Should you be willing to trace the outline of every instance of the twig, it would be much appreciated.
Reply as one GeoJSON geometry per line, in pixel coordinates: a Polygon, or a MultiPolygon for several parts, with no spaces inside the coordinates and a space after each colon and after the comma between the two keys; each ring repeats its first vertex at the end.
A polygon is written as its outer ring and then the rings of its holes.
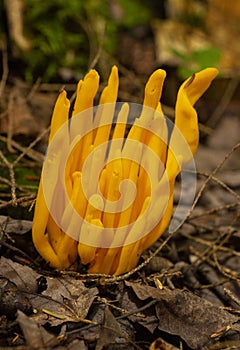
{"type": "Polygon", "coordinates": [[[104,23],[104,27],[103,27],[101,32],[99,36],[99,44],[97,52],[95,56],[89,66],[89,70],[94,68],[98,62],[101,56],[102,51],[104,42],[104,38],[106,29],[106,23],[104,23]]]}
{"type": "Polygon", "coordinates": [[[9,97],[8,105],[7,109],[8,115],[7,136],[7,148],[10,153],[14,153],[14,150],[11,142],[13,134],[13,127],[14,109],[15,111],[14,104],[15,96],[14,89],[13,89],[10,94],[9,97]]]}
{"type": "MultiPolygon", "coordinates": [[[[154,299],[149,302],[141,307],[137,309],[124,314],[117,317],[116,316],[116,320],[124,319],[125,318],[129,316],[137,314],[140,312],[145,310],[158,302],[158,300],[156,299],[154,299]]],[[[82,331],[93,327],[100,326],[102,325],[100,324],[93,324],[80,328],[76,328],[78,329],[71,330],[67,332],[68,335],[77,333],[80,331],[82,331]]]]}
{"type": "Polygon", "coordinates": [[[13,164],[9,163],[8,161],[1,151],[0,152],[0,157],[3,161],[3,162],[7,167],[9,171],[9,173],[11,184],[11,188],[12,204],[13,206],[17,206],[16,188],[16,186],[14,170],[13,164]]]}
{"type": "MultiPolygon", "coordinates": [[[[7,248],[19,254],[32,263],[35,263],[35,261],[26,253],[22,250],[16,247],[15,246],[8,243],[3,240],[2,242],[1,240],[1,245],[2,245],[7,248]]],[[[4,234],[6,234],[5,232],[4,234]]],[[[11,240],[11,237],[10,238],[11,240]]]]}
{"type": "Polygon", "coordinates": [[[6,45],[5,39],[3,42],[2,57],[2,63],[3,71],[2,78],[0,82],[0,99],[1,99],[5,88],[8,76],[9,69],[8,68],[8,55],[6,45]]]}
{"type": "Polygon", "coordinates": [[[232,203],[228,204],[213,208],[210,209],[201,213],[193,215],[189,218],[188,217],[188,222],[198,218],[213,214],[220,211],[231,209],[235,207],[240,206],[240,202],[239,201],[232,203]]]}
{"type": "Polygon", "coordinates": [[[238,305],[240,306],[240,299],[233,294],[228,288],[224,288],[225,293],[238,305]]]}
{"type": "Polygon", "coordinates": [[[227,159],[239,148],[240,148],[240,143],[238,143],[228,152],[224,158],[215,168],[210,174],[205,181],[199,191],[196,197],[188,214],[186,219],[188,219],[191,215],[201,196],[203,192],[207,185],[214,176],[221,168],[224,164],[227,159]]]}
{"type": "Polygon", "coordinates": [[[138,314],[139,313],[147,309],[158,302],[160,300],[156,299],[154,299],[152,300],[146,304],[141,307],[140,306],[137,310],[131,311],[127,312],[129,313],[125,313],[122,315],[115,318],[118,320],[123,319],[129,316],[138,314]]]}
{"type": "Polygon", "coordinates": [[[197,232],[200,230],[198,229],[202,229],[206,231],[213,232],[215,228],[215,226],[214,225],[210,225],[204,224],[200,222],[196,222],[196,223],[193,221],[188,220],[187,222],[198,230],[197,232]]]}
{"type": "Polygon", "coordinates": [[[238,281],[239,283],[240,278],[240,274],[238,272],[231,270],[228,268],[224,268],[224,267],[220,265],[219,261],[218,261],[216,253],[214,253],[213,256],[214,262],[220,273],[224,276],[232,280],[238,281]]]}
{"type": "MultiPolygon", "coordinates": [[[[43,154],[32,149],[26,148],[20,145],[20,144],[13,140],[11,140],[11,145],[16,149],[21,152],[22,152],[30,158],[39,163],[42,163],[44,159],[44,155],[43,154]]],[[[0,141],[7,142],[7,138],[4,136],[0,135],[0,141]]]]}
{"type": "MultiPolygon", "coordinates": [[[[195,242],[205,246],[212,247],[213,242],[205,240],[199,237],[193,236],[192,235],[187,233],[183,231],[184,232],[180,232],[180,235],[190,240],[195,241],[195,242]]],[[[227,247],[221,245],[215,244],[216,250],[227,252],[232,254],[233,255],[240,257],[240,252],[237,251],[227,247]]]]}
{"type": "Polygon", "coordinates": [[[15,42],[17,46],[21,48],[21,50],[25,52],[29,50],[31,45],[30,44],[29,40],[24,36],[23,29],[23,12],[24,8],[23,7],[24,5],[22,0],[5,0],[4,5],[6,10],[8,22],[8,28],[11,39],[15,42]]]}
{"type": "Polygon", "coordinates": [[[13,165],[15,165],[26,155],[28,155],[29,151],[32,150],[33,147],[48,133],[50,129],[50,127],[49,127],[43,131],[38,137],[33,140],[35,141],[32,141],[28,147],[23,150],[21,154],[17,157],[13,163],[13,165]]]}
{"type": "Polygon", "coordinates": [[[210,257],[210,256],[215,254],[219,249],[221,247],[227,242],[230,237],[232,233],[232,232],[230,229],[228,233],[227,231],[227,234],[220,235],[214,242],[210,243],[208,247],[202,252],[199,254],[195,254],[199,257],[198,258],[192,265],[196,265],[199,261],[203,262],[208,260],[210,257]]]}
{"type": "Polygon", "coordinates": [[[31,195],[22,197],[21,197],[15,200],[13,200],[13,199],[9,201],[2,204],[0,204],[0,209],[2,209],[10,206],[22,204],[22,203],[32,201],[34,198],[35,200],[36,195],[34,194],[31,195]]]}
{"type": "MultiPolygon", "coordinates": [[[[36,187],[34,186],[23,186],[16,184],[16,189],[17,189],[23,192],[23,193],[25,192],[27,194],[30,192],[25,188],[29,187],[27,188],[34,189],[35,191],[36,187]]],[[[7,179],[0,176],[0,182],[10,187],[11,187],[11,181],[10,181],[7,179]]]]}
{"type": "MultiPolygon", "coordinates": [[[[222,187],[234,196],[239,200],[240,200],[240,195],[237,193],[231,188],[221,180],[218,178],[214,176],[211,176],[211,180],[212,180],[222,187]]],[[[202,172],[197,172],[198,175],[203,175],[201,176],[209,177],[210,175],[206,173],[202,172]]]]}
{"type": "MultiPolygon", "coordinates": [[[[63,84],[53,83],[42,83],[39,85],[39,89],[40,91],[53,92],[58,92],[62,90],[63,88],[63,84]]],[[[64,88],[65,87],[67,91],[71,92],[76,90],[76,84],[64,84],[64,88]]]]}
{"type": "Polygon", "coordinates": [[[33,85],[31,89],[26,98],[26,101],[31,101],[31,100],[36,92],[37,90],[38,92],[41,82],[41,78],[37,78],[36,82],[33,85]]]}

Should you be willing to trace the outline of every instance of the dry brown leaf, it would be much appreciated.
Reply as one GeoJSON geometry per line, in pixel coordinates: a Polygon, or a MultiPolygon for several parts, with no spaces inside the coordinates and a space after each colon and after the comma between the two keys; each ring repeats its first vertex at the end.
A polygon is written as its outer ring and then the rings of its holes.
{"type": "Polygon", "coordinates": [[[17,310],[21,310],[27,314],[31,314],[33,310],[32,311],[32,306],[28,299],[17,287],[14,283],[3,277],[0,277],[0,315],[4,315],[9,319],[15,319],[17,311],[17,310]]]}
{"type": "Polygon", "coordinates": [[[10,233],[17,234],[24,234],[30,231],[32,227],[32,222],[28,220],[20,220],[11,218],[8,216],[6,216],[0,215],[0,230],[1,232],[1,228],[5,233],[12,234],[10,233]]]}
{"type": "Polygon", "coordinates": [[[104,314],[104,323],[101,330],[99,339],[98,339],[96,347],[96,350],[101,350],[106,346],[115,342],[116,338],[117,338],[121,337],[122,333],[121,327],[111,312],[108,308],[106,308],[104,314]]]}
{"type": "Polygon", "coordinates": [[[171,291],[169,290],[156,306],[156,311],[159,321],[159,329],[168,333],[180,336],[188,345],[191,349],[203,349],[205,345],[210,345],[213,339],[215,333],[223,334],[228,331],[234,328],[234,324],[238,322],[239,318],[208,302],[204,299],[199,297],[188,291],[176,290],[171,291]]]}
{"type": "Polygon", "coordinates": [[[54,346],[58,345],[59,342],[57,338],[53,335],[48,332],[42,327],[40,326],[33,320],[20,311],[18,311],[18,315],[17,320],[23,332],[26,341],[29,348],[34,350],[35,349],[37,350],[53,348],[54,346]]]}
{"type": "Polygon", "coordinates": [[[53,276],[53,278],[47,277],[47,289],[40,295],[31,296],[32,305],[39,311],[33,318],[44,324],[46,321],[46,314],[48,317],[48,321],[52,326],[56,326],[65,322],[77,322],[84,321],[88,313],[89,309],[98,293],[98,289],[94,287],[92,288],[86,288],[82,282],[71,277],[58,278],[53,276]]]}
{"type": "Polygon", "coordinates": [[[84,286],[83,282],[72,277],[43,277],[46,281],[46,290],[39,294],[38,291],[38,280],[42,276],[29,267],[22,265],[4,257],[1,257],[0,262],[0,270],[3,277],[8,279],[16,285],[30,301],[33,308],[38,312],[32,317],[36,320],[43,324],[47,321],[53,326],[61,324],[68,321],[75,322],[84,321],[88,313],[89,309],[98,293],[98,289],[96,287],[88,288],[84,286]]]}
{"type": "Polygon", "coordinates": [[[25,265],[22,265],[13,261],[2,256],[0,260],[0,269],[2,277],[9,279],[12,282],[16,285],[18,289],[24,292],[29,293],[36,293],[38,287],[37,283],[37,279],[40,275],[34,271],[34,270],[29,267],[25,265]]]}
{"type": "Polygon", "coordinates": [[[130,281],[125,281],[126,285],[130,287],[134,290],[134,292],[140,300],[146,300],[150,298],[153,299],[157,299],[163,294],[161,293],[166,293],[162,291],[159,294],[160,290],[158,288],[152,287],[148,285],[143,285],[138,283],[128,282],[130,281]]]}
{"type": "Polygon", "coordinates": [[[132,288],[139,299],[144,300],[151,298],[158,300],[155,307],[157,317],[159,321],[158,327],[160,330],[173,335],[178,336],[186,342],[191,349],[201,349],[208,344],[209,345],[214,338],[214,334],[218,332],[223,334],[231,329],[239,330],[236,328],[239,317],[233,315],[224,310],[219,307],[214,305],[202,298],[188,291],[178,289],[172,290],[165,288],[161,290],[147,285],[142,285],[138,283],[126,282],[127,285],[132,288]]]}

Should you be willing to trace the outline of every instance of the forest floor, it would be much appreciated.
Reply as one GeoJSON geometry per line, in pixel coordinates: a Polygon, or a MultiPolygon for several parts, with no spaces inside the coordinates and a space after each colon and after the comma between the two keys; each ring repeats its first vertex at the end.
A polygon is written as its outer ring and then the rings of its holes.
{"type": "MultiPolygon", "coordinates": [[[[0,167],[0,349],[121,349],[173,350],[178,349],[240,349],[240,226],[239,221],[240,171],[240,112],[239,85],[235,79],[217,78],[209,90],[197,105],[200,123],[200,145],[195,158],[197,171],[197,194],[190,215],[180,228],[172,234],[166,232],[141,258],[137,268],[129,273],[117,277],[107,276],[94,276],[71,271],[57,272],[51,269],[39,258],[32,244],[31,233],[33,206],[47,143],[48,128],[54,103],[62,84],[37,84],[32,86],[13,76],[1,92],[0,167]]],[[[133,47],[130,41],[132,57],[122,57],[121,61],[129,67],[120,66],[120,100],[141,103],[146,76],[155,68],[151,45],[145,43],[141,58],[144,65],[134,55],[134,50],[139,51],[138,43],[133,47]],[[133,71],[127,59],[132,61],[133,71]]],[[[175,78],[175,72],[171,70],[164,95],[165,115],[174,116],[173,101],[179,81],[175,78]]],[[[76,85],[66,84],[65,89],[72,94],[76,85]]]]}

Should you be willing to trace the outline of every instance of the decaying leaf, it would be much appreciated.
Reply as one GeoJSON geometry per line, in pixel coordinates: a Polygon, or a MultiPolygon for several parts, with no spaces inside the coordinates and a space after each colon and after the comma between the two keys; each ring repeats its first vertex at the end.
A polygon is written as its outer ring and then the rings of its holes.
{"type": "Polygon", "coordinates": [[[16,316],[17,310],[21,310],[27,314],[31,314],[32,312],[32,306],[28,299],[17,287],[14,283],[10,281],[6,278],[0,277],[0,315],[5,315],[9,319],[14,319],[16,316]]]}
{"type": "MultiPolygon", "coordinates": [[[[136,296],[132,290],[127,288],[124,291],[121,298],[121,307],[131,314],[127,317],[133,324],[137,324],[144,328],[149,332],[153,334],[156,329],[157,329],[158,325],[158,320],[155,313],[154,305],[148,305],[147,301],[136,296]],[[141,310],[143,306],[144,310],[141,310]]],[[[133,283],[125,281],[126,285],[132,286],[133,283]]]]}
{"type": "Polygon", "coordinates": [[[111,344],[115,342],[117,338],[121,337],[122,333],[121,327],[111,312],[108,308],[106,308],[104,314],[104,323],[96,346],[96,350],[101,350],[107,345],[111,344]]]}
{"type": "Polygon", "coordinates": [[[53,327],[66,322],[77,322],[84,321],[88,313],[90,307],[98,292],[97,288],[86,288],[81,281],[74,280],[63,278],[53,278],[47,278],[48,289],[41,294],[32,296],[31,301],[34,307],[37,310],[37,314],[33,317],[42,324],[46,323],[46,319],[53,327]],[[78,290],[78,294],[76,294],[77,288],[78,290]]]}
{"type": "Polygon", "coordinates": [[[58,325],[66,321],[77,322],[84,321],[88,313],[90,306],[98,293],[98,289],[94,287],[92,288],[86,288],[82,282],[71,277],[66,276],[63,278],[47,278],[47,289],[40,295],[33,296],[31,300],[34,306],[38,311],[36,318],[45,324],[45,318],[43,314],[48,315],[48,321],[53,325],[58,325]]]}
{"type": "Polygon", "coordinates": [[[33,320],[20,311],[18,311],[18,315],[17,320],[22,330],[27,343],[30,349],[50,349],[50,348],[55,346],[59,343],[57,338],[53,335],[52,335],[48,332],[42,327],[40,326],[33,320]]]}
{"type": "Polygon", "coordinates": [[[139,283],[135,283],[126,281],[126,285],[132,288],[137,296],[140,300],[145,300],[149,298],[153,299],[157,299],[163,294],[159,293],[160,291],[160,290],[154,287],[152,287],[148,285],[143,285],[139,283]]]}
{"type": "Polygon", "coordinates": [[[212,304],[190,292],[176,289],[177,290],[166,290],[163,297],[156,306],[156,313],[159,320],[159,329],[168,333],[180,336],[192,349],[204,348],[204,346],[211,343],[211,337],[216,331],[220,329],[224,332],[230,330],[238,320],[238,317],[230,314],[219,307],[212,304]]]}
{"type": "Polygon", "coordinates": [[[236,325],[239,319],[237,316],[233,315],[219,307],[214,305],[202,298],[188,291],[176,289],[172,290],[165,288],[161,290],[153,287],[130,282],[126,282],[127,285],[133,289],[137,297],[141,300],[146,300],[150,298],[157,299],[158,301],[155,306],[156,315],[159,321],[158,327],[160,330],[170,334],[178,336],[187,343],[190,348],[195,349],[203,348],[206,345],[211,343],[213,334],[220,330],[224,333],[230,330],[237,330],[236,325]]]}
{"type": "MultiPolygon", "coordinates": [[[[65,345],[64,349],[69,350],[88,350],[88,349],[83,340],[80,340],[76,339],[72,341],[69,345],[65,345]]],[[[63,350],[62,347],[61,350],[63,350]]]]}
{"type": "Polygon", "coordinates": [[[88,288],[84,286],[83,282],[67,276],[59,278],[55,277],[44,277],[46,280],[46,289],[40,295],[38,292],[38,280],[42,276],[26,265],[22,265],[4,257],[1,257],[0,262],[0,269],[2,277],[9,279],[28,298],[33,308],[38,312],[33,317],[42,324],[46,323],[47,320],[53,327],[68,321],[75,322],[84,321],[88,313],[90,306],[98,293],[98,289],[96,287],[88,288]]]}
{"type": "Polygon", "coordinates": [[[5,233],[12,234],[10,233],[19,234],[23,234],[30,231],[32,226],[32,222],[28,220],[19,220],[11,218],[7,216],[0,215],[0,230],[1,232],[1,228],[5,233]]]}
{"type": "Polygon", "coordinates": [[[10,259],[6,259],[3,255],[0,260],[0,268],[1,274],[3,277],[8,279],[16,285],[18,289],[24,292],[29,293],[36,293],[37,291],[37,279],[40,275],[28,266],[19,264],[19,263],[14,262],[10,259]]]}

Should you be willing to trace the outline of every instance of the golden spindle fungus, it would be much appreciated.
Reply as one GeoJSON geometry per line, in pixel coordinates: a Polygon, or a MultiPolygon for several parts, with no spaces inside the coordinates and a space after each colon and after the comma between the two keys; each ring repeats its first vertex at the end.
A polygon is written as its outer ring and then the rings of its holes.
{"type": "Polygon", "coordinates": [[[36,203],[32,231],[33,241],[37,250],[50,266],[57,269],[75,268],[78,263],[88,264],[88,273],[101,273],[117,275],[128,271],[135,267],[143,251],[153,244],[165,231],[170,222],[173,211],[173,193],[176,176],[180,173],[183,167],[190,162],[198,146],[199,137],[197,113],[193,106],[207,89],[218,72],[216,68],[208,68],[195,74],[182,84],[178,92],[175,111],[175,123],[170,133],[165,116],[163,115],[160,99],[166,72],[160,69],[153,73],[146,84],[143,105],[135,120],[129,121],[130,108],[128,103],[124,103],[117,109],[117,98],[119,83],[117,66],[113,66],[108,84],[103,90],[97,107],[92,106],[99,87],[99,74],[94,70],[90,70],[78,84],[76,98],[70,122],[69,119],[70,103],[64,90],[60,93],[54,109],[49,140],[49,148],[43,168],[36,203]]]}

